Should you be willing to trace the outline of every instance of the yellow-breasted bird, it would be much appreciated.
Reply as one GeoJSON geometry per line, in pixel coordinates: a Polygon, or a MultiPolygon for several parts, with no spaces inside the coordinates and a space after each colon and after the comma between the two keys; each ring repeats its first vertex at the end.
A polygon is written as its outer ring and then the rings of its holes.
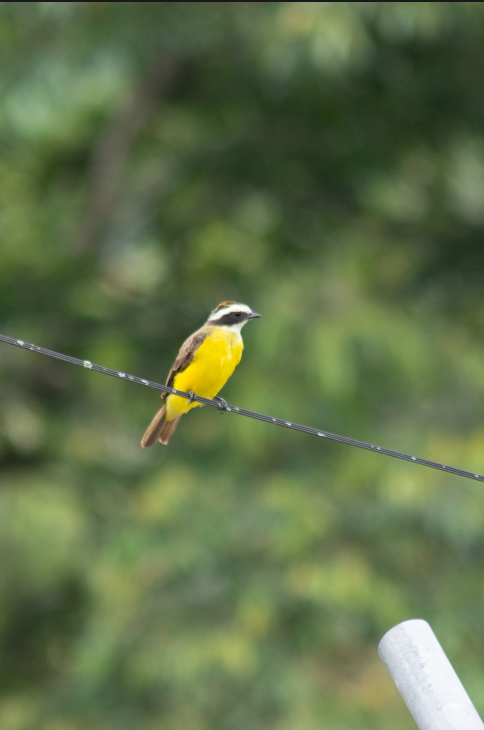
{"type": "MultiPolygon", "coordinates": [[[[218,305],[213,311],[205,324],[185,341],[168,375],[166,383],[170,387],[211,399],[215,397],[231,375],[240,361],[244,345],[241,335],[241,328],[251,319],[261,317],[246,305],[230,301],[226,301],[218,305]]],[[[144,447],[152,446],[158,441],[167,445],[182,415],[202,404],[171,394],[163,393],[161,397],[165,402],[154,418],[144,435],[140,445],[144,447]]]]}

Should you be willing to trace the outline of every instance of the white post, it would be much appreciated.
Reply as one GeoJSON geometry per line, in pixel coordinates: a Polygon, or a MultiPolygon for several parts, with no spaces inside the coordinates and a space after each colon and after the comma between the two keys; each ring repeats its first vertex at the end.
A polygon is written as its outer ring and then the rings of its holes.
{"type": "Polygon", "coordinates": [[[387,632],[380,642],[378,651],[390,674],[420,730],[483,730],[484,725],[428,623],[423,620],[416,619],[403,622],[387,632]]]}

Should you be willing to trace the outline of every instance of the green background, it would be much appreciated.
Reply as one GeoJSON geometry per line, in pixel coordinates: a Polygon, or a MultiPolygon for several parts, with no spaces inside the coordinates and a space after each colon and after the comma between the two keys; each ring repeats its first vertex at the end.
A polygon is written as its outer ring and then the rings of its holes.
{"type": "MultiPolygon", "coordinates": [[[[484,473],[484,3],[130,3],[1,3],[0,9],[0,330],[3,334],[162,382],[183,340],[225,299],[242,300],[264,316],[244,329],[246,354],[223,394],[230,403],[484,473]]],[[[415,725],[375,651],[382,634],[399,621],[417,617],[428,619],[481,714],[484,710],[484,485],[390,459],[206,408],[184,417],[169,447],[141,450],[139,440],[159,405],[158,393],[2,344],[0,350],[0,730],[411,730],[415,725]]]]}

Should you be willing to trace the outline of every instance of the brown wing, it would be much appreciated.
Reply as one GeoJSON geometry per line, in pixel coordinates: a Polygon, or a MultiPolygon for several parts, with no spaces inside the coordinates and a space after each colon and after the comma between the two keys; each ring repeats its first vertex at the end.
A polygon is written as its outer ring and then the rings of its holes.
{"type": "MultiPolygon", "coordinates": [[[[174,363],[170,370],[165,384],[173,388],[174,377],[179,373],[183,372],[193,360],[196,352],[208,335],[208,329],[203,327],[191,335],[182,346],[174,363]]],[[[169,393],[163,393],[161,397],[165,399],[169,393]]]]}

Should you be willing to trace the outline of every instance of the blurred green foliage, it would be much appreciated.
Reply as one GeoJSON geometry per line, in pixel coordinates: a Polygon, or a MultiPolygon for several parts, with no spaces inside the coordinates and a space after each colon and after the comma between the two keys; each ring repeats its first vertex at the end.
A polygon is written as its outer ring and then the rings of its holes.
{"type": "MultiPolygon", "coordinates": [[[[244,300],[264,317],[247,328],[245,358],[222,394],[233,403],[484,473],[484,131],[484,3],[143,3],[1,3],[0,7],[0,328],[5,334],[153,379],[163,380],[181,343],[222,299],[244,300]]],[[[203,409],[184,418],[170,446],[142,451],[139,440],[159,404],[156,393],[1,344],[0,476],[0,730],[410,730],[414,725],[375,651],[384,631],[406,618],[422,617],[431,622],[481,714],[484,710],[484,493],[481,485],[251,421],[203,409]]]]}

